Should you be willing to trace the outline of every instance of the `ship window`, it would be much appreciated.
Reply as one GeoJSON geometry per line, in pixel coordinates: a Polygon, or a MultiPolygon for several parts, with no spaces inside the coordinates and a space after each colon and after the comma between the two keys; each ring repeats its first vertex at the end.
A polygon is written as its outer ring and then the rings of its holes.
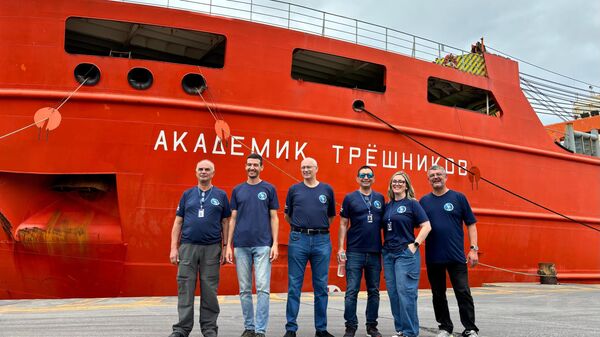
{"type": "Polygon", "coordinates": [[[491,116],[500,117],[502,113],[492,93],[486,90],[454,82],[433,77],[428,78],[428,101],[431,103],[464,109],[491,116]]]}
{"type": "Polygon", "coordinates": [[[325,84],[342,87],[368,90],[378,92],[385,92],[385,67],[382,65],[355,59],[302,49],[295,49],[293,53],[292,66],[291,74],[294,79],[325,84]]]}
{"type": "Polygon", "coordinates": [[[86,18],[71,17],[66,20],[65,49],[68,53],[152,60],[217,68],[223,68],[224,62],[226,39],[224,35],[169,27],[127,22],[86,18]]]}

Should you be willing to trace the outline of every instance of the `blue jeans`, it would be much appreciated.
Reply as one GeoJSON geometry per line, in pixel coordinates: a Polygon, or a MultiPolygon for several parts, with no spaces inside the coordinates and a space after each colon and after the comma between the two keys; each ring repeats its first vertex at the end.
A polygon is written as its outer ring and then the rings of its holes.
{"type": "Polygon", "coordinates": [[[405,336],[410,337],[418,336],[419,332],[419,324],[417,312],[417,308],[418,286],[420,274],[420,254],[418,249],[414,254],[407,248],[400,251],[395,251],[383,250],[384,262],[384,274],[396,331],[402,332],[405,336]]]}
{"type": "Polygon", "coordinates": [[[357,298],[360,288],[363,270],[364,272],[368,297],[366,311],[366,324],[376,326],[377,322],[380,298],[379,294],[380,278],[380,274],[382,269],[380,253],[368,253],[346,252],[347,259],[346,264],[346,275],[347,287],[345,295],[345,306],[344,315],[346,327],[358,329],[357,308],[357,298]]]}
{"type": "Polygon", "coordinates": [[[298,331],[297,318],[299,310],[301,290],[303,283],[306,265],[310,261],[312,273],[312,280],[314,292],[314,323],[317,331],[323,331],[327,329],[327,319],[328,289],[327,289],[329,266],[332,247],[329,234],[322,234],[310,235],[292,231],[290,235],[288,247],[288,294],[286,310],[286,316],[287,322],[285,327],[287,331],[298,331]]]}
{"type": "Polygon", "coordinates": [[[240,293],[240,299],[244,321],[244,327],[248,330],[254,330],[258,333],[266,333],[268,323],[269,313],[270,282],[271,272],[271,263],[269,258],[270,252],[270,247],[266,246],[258,247],[238,247],[234,248],[234,252],[236,264],[236,269],[239,283],[240,293]],[[252,266],[254,263],[254,270],[257,294],[256,317],[256,323],[255,325],[252,294],[252,266]]]}

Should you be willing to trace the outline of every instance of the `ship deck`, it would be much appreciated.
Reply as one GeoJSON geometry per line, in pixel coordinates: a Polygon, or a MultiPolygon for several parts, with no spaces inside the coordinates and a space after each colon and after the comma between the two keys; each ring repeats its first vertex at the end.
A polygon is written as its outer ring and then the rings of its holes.
{"type": "MultiPolygon", "coordinates": [[[[25,336],[29,337],[100,336],[131,336],[164,337],[169,335],[171,326],[176,319],[176,297],[140,297],[132,298],[67,299],[53,300],[0,300],[0,336],[14,337],[25,336]]],[[[519,336],[597,336],[600,323],[600,285],[543,285],[527,283],[486,284],[472,290],[476,306],[477,323],[483,336],[490,337],[519,336]]],[[[219,318],[220,336],[226,337],[239,336],[243,328],[238,296],[221,296],[221,313],[219,318]]],[[[419,314],[421,325],[421,336],[434,336],[437,329],[434,317],[429,289],[419,290],[419,314]]],[[[272,294],[268,336],[282,336],[284,332],[285,316],[285,294],[272,294]]],[[[344,329],[343,309],[344,305],[343,293],[335,293],[330,296],[328,312],[329,318],[329,331],[336,336],[342,336],[344,329]]],[[[298,337],[314,336],[312,304],[311,293],[303,293],[300,312],[298,337]]],[[[385,337],[393,334],[393,323],[386,291],[381,293],[379,328],[385,337]]],[[[461,329],[456,303],[450,289],[448,293],[451,313],[456,329],[461,329]]],[[[366,300],[366,293],[361,292],[358,309],[359,324],[363,325],[366,300]]],[[[196,325],[191,337],[201,336],[199,329],[196,325]]],[[[357,332],[357,336],[364,336],[362,325],[357,332]]]]}

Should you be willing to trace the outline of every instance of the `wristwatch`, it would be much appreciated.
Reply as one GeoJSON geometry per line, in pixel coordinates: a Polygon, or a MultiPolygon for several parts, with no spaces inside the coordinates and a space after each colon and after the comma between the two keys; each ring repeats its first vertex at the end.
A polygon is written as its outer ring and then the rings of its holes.
{"type": "Polygon", "coordinates": [[[470,249],[477,252],[479,249],[480,248],[476,245],[472,245],[471,244],[470,249]]]}
{"type": "Polygon", "coordinates": [[[418,241],[414,241],[413,244],[415,247],[416,248],[417,248],[421,245],[420,244],[418,241]]]}

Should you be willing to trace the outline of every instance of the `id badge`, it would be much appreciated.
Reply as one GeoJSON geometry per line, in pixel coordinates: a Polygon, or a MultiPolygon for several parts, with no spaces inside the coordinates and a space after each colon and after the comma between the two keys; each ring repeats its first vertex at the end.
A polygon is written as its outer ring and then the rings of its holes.
{"type": "Polygon", "coordinates": [[[368,214],[367,219],[368,223],[373,223],[373,216],[372,214],[368,214]]]}
{"type": "Polygon", "coordinates": [[[392,223],[393,222],[389,221],[387,223],[387,229],[388,231],[392,231],[392,223]]]}
{"type": "Polygon", "coordinates": [[[203,218],[204,216],[204,209],[199,209],[198,216],[199,218],[203,218]]]}

